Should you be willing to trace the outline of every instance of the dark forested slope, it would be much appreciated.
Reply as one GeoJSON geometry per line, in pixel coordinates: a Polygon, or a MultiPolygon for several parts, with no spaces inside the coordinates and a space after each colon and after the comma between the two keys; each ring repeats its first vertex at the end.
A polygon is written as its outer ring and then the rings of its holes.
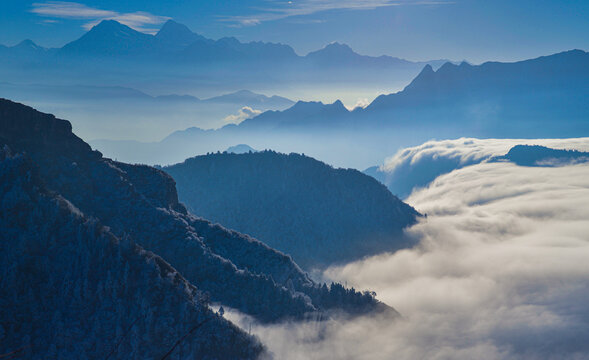
{"type": "Polygon", "coordinates": [[[181,200],[197,215],[254,236],[269,245],[293,256],[295,261],[307,269],[355,260],[364,256],[398,249],[410,245],[402,235],[403,228],[414,223],[418,214],[415,210],[395,197],[381,184],[372,178],[352,169],[336,169],[307,156],[295,154],[286,155],[270,151],[243,154],[221,153],[194,157],[182,163],[163,168],[176,180],[181,200]]]}
{"type": "MultiPolygon", "coordinates": [[[[25,153],[37,170],[39,181],[48,192],[68,201],[86,218],[95,219],[105,226],[108,236],[136,244],[147,251],[157,254],[191,284],[213,301],[235,308],[262,321],[277,321],[288,318],[302,319],[333,310],[344,309],[354,313],[364,313],[376,310],[383,310],[395,314],[394,310],[377,301],[368,293],[364,294],[352,291],[342,292],[337,285],[327,288],[315,283],[287,256],[254,239],[190,215],[178,201],[173,179],[162,171],[146,166],[124,164],[104,158],[71,132],[71,124],[23,105],[0,99],[0,146],[7,146],[14,153],[25,153]]],[[[43,242],[44,236],[57,239],[51,232],[44,232],[38,238],[34,238],[35,226],[44,229],[43,221],[51,222],[52,218],[39,215],[28,223],[20,223],[16,210],[6,207],[11,197],[22,195],[4,195],[0,206],[6,214],[2,221],[12,221],[8,215],[18,217],[15,221],[22,228],[13,232],[26,235],[30,230],[34,241],[43,242]]],[[[15,295],[18,302],[34,302],[39,297],[45,297],[49,288],[32,284],[29,292],[15,295]]],[[[33,247],[23,250],[23,263],[36,263],[49,261],[42,247],[33,247]]],[[[87,272],[88,262],[74,275],[98,289],[100,280],[87,272]]],[[[119,305],[122,314],[144,301],[138,294],[132,301],[121,297],[119,305]]],[[[12,286],[19,286],[2,277],[3,291],[13,292],[12,286]]],[[[114,259],[97,257],[107,275],[108,265],[114,259]]],[[[72,232],[76,236],[70,241],[89,241],[83,233],[72,232]]],[[[11,262],[2,262],[2,272],[12,272],[11,262]]],[[[9,233],[3,232],[2,236],[19,244],[9,233]]],[[[43,275],[48,269],[37,270],[34,266],[30,270],[43,275]]],[[[141,282],[130,282],[120,286],[135,286],[141,282]]],[[[21,322],[19,326],[35,326],[34,323],[21,322]]],[[[30,211],[35,214],[38,210],[34,202],[30,211]]],[[[58,276],[69,277],[67,268],[58,276]]],[[[18,173],[24,180],[30,175],[18,173]]],[[[242,339],[255,347],[252,340],[242,339]]],[[[58,217],[54,222],[67,221],[58,217]]],[[[72,262],[82,261],[74,256],[72,262]]],[[[135,320],[126,318],[124,324],[135,320]]],[[[58,245],[53,251],[61,251],[58,245]]],[[[64,242],[70,238],[64,235],[64,242]]]]}
{"type": "Polygon", "coordinates": [[[22,154],[13,154],[6,145],[0,152],[0,310],[0,354],[9,358],[82,359],[129,359],[160,358],[170,350],[172,358],[216,358],[220,359],[255,358],[263,351],[261,344],[210,310],[201,293],[160,257],[142,248],[127,238],[118,238],[97,220],[86,216],[61,196],[45,189],[38,170],[29,157],[22,154]],[[174,348],[174,344],[193,329],[194,333],[174,348]]]}

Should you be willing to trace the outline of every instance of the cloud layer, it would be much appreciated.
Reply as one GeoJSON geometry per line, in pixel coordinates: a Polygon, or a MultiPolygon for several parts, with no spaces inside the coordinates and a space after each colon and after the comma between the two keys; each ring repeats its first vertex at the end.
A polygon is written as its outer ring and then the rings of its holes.
{"type": "MultiPolygon", "coordinates": [[[[409,230],[409,234],[421,242],[416,248],[378,256],[327,270],[324,277],[344,282],[359,289],[376,290],[379,298],[399,310],[404,317],[398,322],[367,318],[283,326],[261,327],[254,324],[252,328],[279,358],[290,359],[314,358],[389,359],[588,359],[589,353],[589,261],[589,165],[578,164],[556,168],[520,167],[510,163],[481,163],[462,168],[439,177],[427,187],[413,193],[407,201],[429,217],[409,230]]],[[[248,319],[230,314],[233,320],[247,327],[248,319]]],[[[573,140],[563,147],[573,147],[587,140],[573,140]]]]}
{"type": "Polygon", "coordinates": [[[402,164],[408,162],[415,164],[424,158],[453,158],[458,159],[461,164],[468,164],[477,163],[494,156],[504,155],[512,147],[519,144],[526,145],[540,145],[558,149],[564,149],[589,150],[589,138],[561,139],[491,139],[461,138],[452,140],[432,140],[418,146],[406,148],[401,150],[391,157],[387,159],[381,169],[387,172],[393,172],[402,164]]]}
{"type": "Polygon", "coordinates": [[[87,31],[103,20],[115,20],[132,28],[139,31],[151,34],[157,33],[158,29],[153,26],[162,24],[171,18],[168,17],[155,15],[145,12],[121,13],[114,11],[95,8],[87,6],[83,4],[74,2],[50,1],[41,3],[33,3],[31,12],[40,16],[61,19],[69,19],[86,20],[83,26],[87,31]]]}
{"type": "Polygon", "coordinates": [[[392,192],[403,198],[409,195],[414,187],[419,188],[428,184],[438,176],[462,167],[488,161],[491,157],[505,155],[511,147],[519,144],[540,145],[558,149],[574,149],[584,151],[589,150],[589,138],[565,139],[489,139],[462,138],[452,140],[430,141],[418,146],[402,149],[393,156],[387,159],[376,174],[382,182],[386,184],[392,192]]]}

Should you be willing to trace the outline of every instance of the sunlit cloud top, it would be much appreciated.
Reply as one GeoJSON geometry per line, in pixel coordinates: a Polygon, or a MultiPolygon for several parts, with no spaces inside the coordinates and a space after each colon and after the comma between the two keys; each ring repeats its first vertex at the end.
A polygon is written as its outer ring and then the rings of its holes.
{"type": "Polygon", "coordinates": [[[145,33],[154,34],[158,31],[159,25],[171,18],[164,16],[160,16],[145,12],[140,11],[129,13],[121,13],[114,11],[90,7],[80,3],[55,1],[50,1],[42,3],[33,3],[31,12],[40,16],[56,19],[67,19],[88,20],[82,25],[87,31],[103,20],[115,20],[134,29],[145,33]]]}

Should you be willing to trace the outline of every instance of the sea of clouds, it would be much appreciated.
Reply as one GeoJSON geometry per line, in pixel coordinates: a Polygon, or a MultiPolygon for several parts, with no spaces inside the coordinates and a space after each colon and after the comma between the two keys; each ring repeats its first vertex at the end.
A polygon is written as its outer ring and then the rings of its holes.
{"type": "Polygon", "coordinates": [[[414,189],[422,188],[441,175],[463,167],[489,161],[495,157],[505,155],[514,145],[540,145],[556,149],[561,149],[585,151],[589,151],[589,138],[561,139],[490,139],[461,138],[448,140],[432,140],[417,146],[402,149],[386,160],[379,168],[376,175],[392,192],[402,198],[409,196],[414,189]]]}
{"type": "MultiPolygon", "coordinates": [[[[560,167],[522,167],[506,162],[481,162],[454,170],[438,177],[426,187],[413,192],[406,201],[428,216],[407,231],[420,242],[415,248],[377,256],[326,270],[324,279],[342,281],[355,288],[375,290],[379,299],[396,308],[404,317],[394,321],[376,318],[336,319],[327,322],[262,326],[239,314],[230,311],[229,318],[259,336],[276,358],[287,359],[589,359],[589,216],[589,164],[578,164],[560,167]]],[[[513,145],[521,143],[549,145],[554,147],[587,150],[589,143],[586,139],[572,139],[559,144],[539,141],[490,143],[495,148],[484,153],[501,156],[513,145]]],[[[462,154],[473,153],[471,146],[488,140],[461,139],[464,143],[462,154]]],[[[455,141],[453,148],[460,148],[455,141]]]]}

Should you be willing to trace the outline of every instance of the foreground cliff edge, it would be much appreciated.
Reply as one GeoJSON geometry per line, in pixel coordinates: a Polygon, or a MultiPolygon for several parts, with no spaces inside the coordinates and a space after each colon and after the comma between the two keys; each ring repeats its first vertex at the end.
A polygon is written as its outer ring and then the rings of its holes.
{"type": "Polygon", "coordinates": [[[373,294],[345,288],[339,284],[316,284],[287,256],[248,236],[224,228],[189,214],[178,200],[174,181],[162,171],[147,166],[126,164],[107,159],[71,132],[71,123],[8,100],[0,99],[0,170],[1,272],[0,336],[4,338],[2,353],[19,352],[36,357],[83,358],[139,358],[163,356],[170,351],[173,358],[255,358],[264,353],[261,343],[208,309],[209,301],[217,302],[250,315],[260,322],[274,322],[290,320],[317,320],[335,313],[352,315],[373,314],[396,317],[396,311],[375,299],[373,294]]]}

